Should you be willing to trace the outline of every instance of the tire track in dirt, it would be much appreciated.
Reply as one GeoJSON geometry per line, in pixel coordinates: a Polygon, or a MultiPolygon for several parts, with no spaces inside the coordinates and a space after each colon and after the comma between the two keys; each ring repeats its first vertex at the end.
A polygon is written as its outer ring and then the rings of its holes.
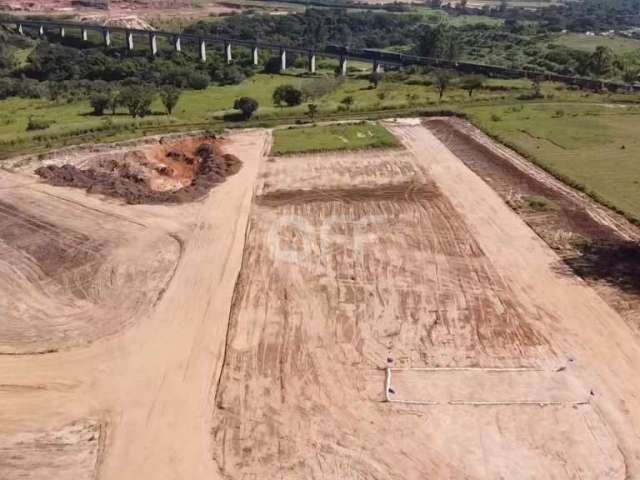
{"type": "MultiPolygon", "coordinates": [[[[472,428],[470,436],[464,437],[474,412],[461,406],[460,410],[390,407],[380,403],[383,379],[375,373],[391,354],[395,363],[406,368],[448,366],[523,367],[556,368],[561,361],[538,326],[559,321],[549,310],[539,305],[522,303],[508,280],[496,269],[476,240],[473,231],[411,153],[399,152],[281,157],[265,163],[251,215],[242,267],[234,295],[223,370],[215,403],[213,435],[214,458],[225,478],[326,478],[336,474],[342,478],[494,478],[509,474],[509,466],[496,460],[503,455],[515,457],[540,474],[543,467],[553,472],[577,471],[585,464],[599,472],[605,460],[599,449],[616,448],[615,441],[605,435],[602,444],[582,444],[586,456],[571,446],[553,443],[553,454],[539,454],[546,441],[557,442],[563,431],[539,431],[537,426],[554,424],[550,411],[536,413],[537,422],[525,429],[531,436],[515,433],[526,411],[503,407],[492,411],[492,420],[472,428]],[[485,448],[493,453],[475,463],[473,454],[467,460],[450,450],[452,444],[471,454],[486,431],[497,439],[485,448]],[[490,421],[502,423],[512,437],[502,438],[490,421]],[[382,171],[405,173],[388,184],[382,171]],[[465,418],[450,429],[449,415],[465,418]],[[516,444],[506,447],[514,435],[519,435],[516,444]]],[[[552,415],[563,416],[562,425],[576,438],[585,433],[582,413],[568,415],[561,405],[552,415]]],[[[618,458],[609,477],[618,478],[618,458]]]]}

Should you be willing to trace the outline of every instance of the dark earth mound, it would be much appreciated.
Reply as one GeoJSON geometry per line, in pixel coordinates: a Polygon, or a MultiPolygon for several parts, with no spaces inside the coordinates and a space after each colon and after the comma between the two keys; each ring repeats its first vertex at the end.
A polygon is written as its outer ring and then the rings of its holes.
{"type": "Polygon", "coordinates": [[[52,185],[82,188],[89,192],[122,199],[129,204],[185,203],[197,200],[205,196],[213,186],[220,183],[240,170],[242,162],[232,154],[224,154],[216,144],[204,142],[195,149],[193,158],[169,152],[166,157],[173,161],[182,161],[191,165],[195,163],[194,174],[190,184],[180,189],[168,191],[156,191],[151,188],[148,180],[145,176],[125,168],[112,168],[107,171],[95,168],[81,169],[73,165],[67,164],[61,166],[51,165],[38,168],[35,173],[52,185]]]}

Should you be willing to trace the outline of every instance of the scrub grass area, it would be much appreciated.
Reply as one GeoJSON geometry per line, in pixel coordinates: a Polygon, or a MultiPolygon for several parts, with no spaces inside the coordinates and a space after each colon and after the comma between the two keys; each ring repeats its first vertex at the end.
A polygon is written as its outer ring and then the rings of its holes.
{"type": "MultiPolygon", "coordinates": [[[[526,100],[532,91],[531,82],[525,79],[513,80],[488,79],[483,88],[474,92],[472,97],[454,84],[445,92],[443,100],[439,101],[437,92],[424,75],[405,76],[387,73],[376,89],[362,75],[352,74],[346,80],[337,82],[328,92],[294,107],[279,107],[272,104],[272,92],[278,85],[291,84],[299,88],[321,76],[312,78],[293,70],[285,75],[258,74],[237,85],[219,86],[183,92],[173,115],[166,115],[159,99],[152,106],[153,114],[142,119],[134,119],[121,107],[115,115],[94,116],[87,100],[69,102],[38,99],[11,98],[0,101],[0,159],[24,153],[40,153],[71,144],[108,142],[173,131],[219,129],[231,127],[263,126],[270,127],[280,124],[309,123],[308,104],[313,103],[318,106],[314,121],[337,120],[376,119],[407,115],[413,116],[452,112],[464,113],[477,125],[498,140],[512,147],[568,183],[585,191],[601,202],[622,212],[631,219],[640,220],[640,100],[639,95],[603,94],[573,90],[559,84],[542,83],[542,99],[526,100]],[[249,122],[235,121],[227,115],[233,112],[234,99],[249,95],[258,101],[260,107],[249,122]],[[30,117],[49,126],[39,130],[27,130],[30,117]],[[348,108],[343,101],[351,96],[348,108]]],[[[273,148],[279,154],[301,152],[393,146],[395,142],[382,127],[372,123],[362,125],[354,124],[280,131],[275,137],[285,136],[273,148]]]]}
{"type": "Polygon", "coordinates": [[[621,212],[632,221],[640,222],[640,114],[639,106],[593,105],[526,104],[508,107],[487,107],[467,108],[466,112],[476,125],[495,138],[520,152],[570,185],[584,191],[602,203],[621,212]]]}
{"type": "Polygon", "coordinates": [[[598,35],[589,35],[577,33],[568,33],[561,35],[554,39],[552,43],[574,49],[590,52],[595,51],[598,46],[604,46],[610,48],[617,54],[622,55],[632,53],[637,53],[640,49],[640,40],[636,39],[620,37],[613,37],[598,35]]]}
{"type": "Polygon", "coordinates": [[[284,155],[328,151],[388,148],[399,146],[399,142],[388,130],[378,123],[365,122],[354,124],[341,124],[306,127],[293,127],[275,130],[272,151],[272,155],[284,155]]]}

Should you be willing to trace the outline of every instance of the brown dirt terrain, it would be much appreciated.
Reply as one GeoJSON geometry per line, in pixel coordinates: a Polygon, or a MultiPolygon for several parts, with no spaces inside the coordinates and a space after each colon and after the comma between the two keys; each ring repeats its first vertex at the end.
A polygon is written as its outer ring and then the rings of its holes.
{"type": "MultiPolygon", "coordinates": [[[[144,241],[160,235],[180,240],[180,255],[170,280],[153,306],[134,310],[129,327],[84,346],[41,355],[0,355],[0,445],[21,461],[19,467],[0,462],[0,479],[38,478],[36,465],[49,464],[49,478],[97,478],[101,480],[176,479],[417,479],[625,479],[640,476],[640,402],[635,371],[640,361],[640,347],[624,319],[584,282],[556,266],[561,260],[496,193],[417,120],[387,123],[406,149],[264,159],[269,149],[269,132],[258,130],[233,133],[223,148],[242,160],[243,168],[196,203],[132,205],[76,189],[55,187],[39,182],[32,174],[2,173],[1,192],[20,192],[22,199],[12,203],[11,219],[32,203],[30,215],[57,226],[55,208],[68,203],[79,207],[64,214],[82,225],[67,225],[62,237],[78,232],[96,240],[96,251],[105,252],[122,233],[118,222],[126,222],[141,244],[126,239],[128,263],[146,265],[144,241]],[[33,439],[56,438],[71,425],[99,424],[100,435],[58,448],[33,439]],[[98,465],[94,475],[87,466],[98,465]]],[[[76,166],[89,159],[78,155],[76,166]]],[[[76,233],[75,243],[87,241],[76,233]]],[[[11,278],[9,267],[0,276],[11,278]]],[[[135,282],[136,273],[122,283],[135,282]]]]}
{"type": "Polygon", "coordinates": [[[75,15],[80,19],[111,25],[133,28],[151,29],[152,27],[144,20],[159,17],[175,17],[196,19],[214,15],[226,14],[242,10],[240,5],[232,6],[225,2],[214,0],[91,0],[0,0],[0,11],[7,11],[17,15],[75,15]]]}
{"type": "Polygon", "coordinates": [[[213,417],[213,456],[224,478],[343,478],[347,479],[500,478],[625,478],[627,466],[617,436],[591,395],[594,380],[573,365],[578,346],[563,338],[573,311],[585,322],[608,318],[624,329],[624,322],[589,290],[551,269],[554,257],[496,196],[419,124],[393,127],[409,150],[276,158],[264,165],[250,220],[242,268],[235,293],[226,354],[213,417]],[[379,369],[389,363],[402,370],[392,384],[391,403],[383,403],[385,374],[379,369]],[[439,379],[438,387],[424,377],[430,368],[439,379]],[[521,267],[526,279],[518,273],[522,261],[542,268],[521,267]],[[458,188],[464,190],[468,202],[461,204],[458,188]],[[504,229],[511,229],[514,242],[504,236],[504,229]],[[493,369],[501,375],[498,381],[487,372],[493,369]]]}
{"type": "Polygon", "coordinates": [[[51,164],[37,168],[35,173],[53,185],[74,187],[86,189],[90,193],[96,193],[123,199],[128,204],[153,203],[180,203],[194,201],[206,195],[213,186],[224,181],[226,177],[237,173],[241,166],[240,160],[233,155],[224,153],[215,139],[191,138],[169,145],[164,144],[126,151],[123,155],[108,155],[96,156],[84,161],[82,167],[66,163],[61,165],[51,164]]]}
{"type": "Polygon", "coordinates": [[[423,123],[459,158],[472,170],[491,186],[545,242],[558,252],[564,262],[558,265],[559,270],[570,268],[576,274],[590,283],[608,303],[629,321],[636,331],[640,334],[640,231],[621,217],[600,207],[584,195],[573,191],[544,171],[505,148],[498,146],[477,129],[461,119],[428,119],[423,123]],[[531,208],[525,199],[538,196],[549,201],[549,208],[531,208]]]}
{"type": "Polygon", "coordinates": [[[11,188],[14,178],[8,174],[0,174],[3,193],[0,203],[0,312],[0,354],[49,352],[81,345],[112,335],[131,324],[136,315],[149,312],[162,293],[174,270],[180,254],[180,244],[166,233],[104,212],[92,210],[50,192],[34,191],[28,188],[11,188]]]}
{"type": "MultiPolygon", "coordinates": [[[[241,259],[244,232],[256,170],[268,137],[264,130],[228,135],[224,150],[242,157],[245,167],[199,201],[183,204],[130,205],[78,189],[50,186],[38,180],[28,159],[6,163],[20,169],[0,172],[1,211],[0,248],[0,405],[0,476],[3,480],[62,479],[215,478],[208,437],[210,404],[208,389],[219,367],[233,289],[241,259]]],[[[123,158],[141,145],[70,149],[42,160],[51,164],[72,162],[80,166],[108,158],[123,158]]],[[[149,150],[164,161],[166,151],[175,151],[175,145],[144,141],[149,150]]]]}
{"type": "Polygon", "coordinates": [[[45,432],[40,431],[32,432],[8,433],[0,432],[0,470],[3,474],[3,479],[22,478],[48,480],[52,478],[51,472],[55,472],[55,478],[67,478],[76,480],[90,480],[96,478],[98,470],[103,438],[100,424],[94,421],[87,420],[66,425],[58,429],[45,432]]]}

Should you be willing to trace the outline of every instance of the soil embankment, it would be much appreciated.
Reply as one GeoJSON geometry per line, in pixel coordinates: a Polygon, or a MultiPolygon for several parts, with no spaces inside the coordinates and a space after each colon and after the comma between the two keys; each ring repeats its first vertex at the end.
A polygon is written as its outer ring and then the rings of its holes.
{"type": "Polygon", "coordinates": [[[205,196],[213,186],[222,182],[229,176],[237,173],[241,166],[241,161],[233,155],[224,153],[216,139],[212,138],[192,138],[170,145],[160,145],[132,150],[117,156],[97,156],[81,166],[70,163],[42,166],[34,171],[51,185],[68,186],[85,189],[88,193],[96,193],[121,199],[130,204],[181,203],[197,200],[205,196]]]}
{"type": "Polygon", "coordinates": [[[583,194],[576,192],[554,178],[546,172],[509,151],[498,146],[478,130],[467,123],[457,119],[436,118],[425,120],[424,125],[466,165],[494,189],[542,239],[562,257],[565,265],[558,265],[559,270],[566,270],[567,265],[576,274],[590,283],[607,302],[624,317],[636,330],[640,329],[640,231],[618,215],[596,204],[583,194]]]}

